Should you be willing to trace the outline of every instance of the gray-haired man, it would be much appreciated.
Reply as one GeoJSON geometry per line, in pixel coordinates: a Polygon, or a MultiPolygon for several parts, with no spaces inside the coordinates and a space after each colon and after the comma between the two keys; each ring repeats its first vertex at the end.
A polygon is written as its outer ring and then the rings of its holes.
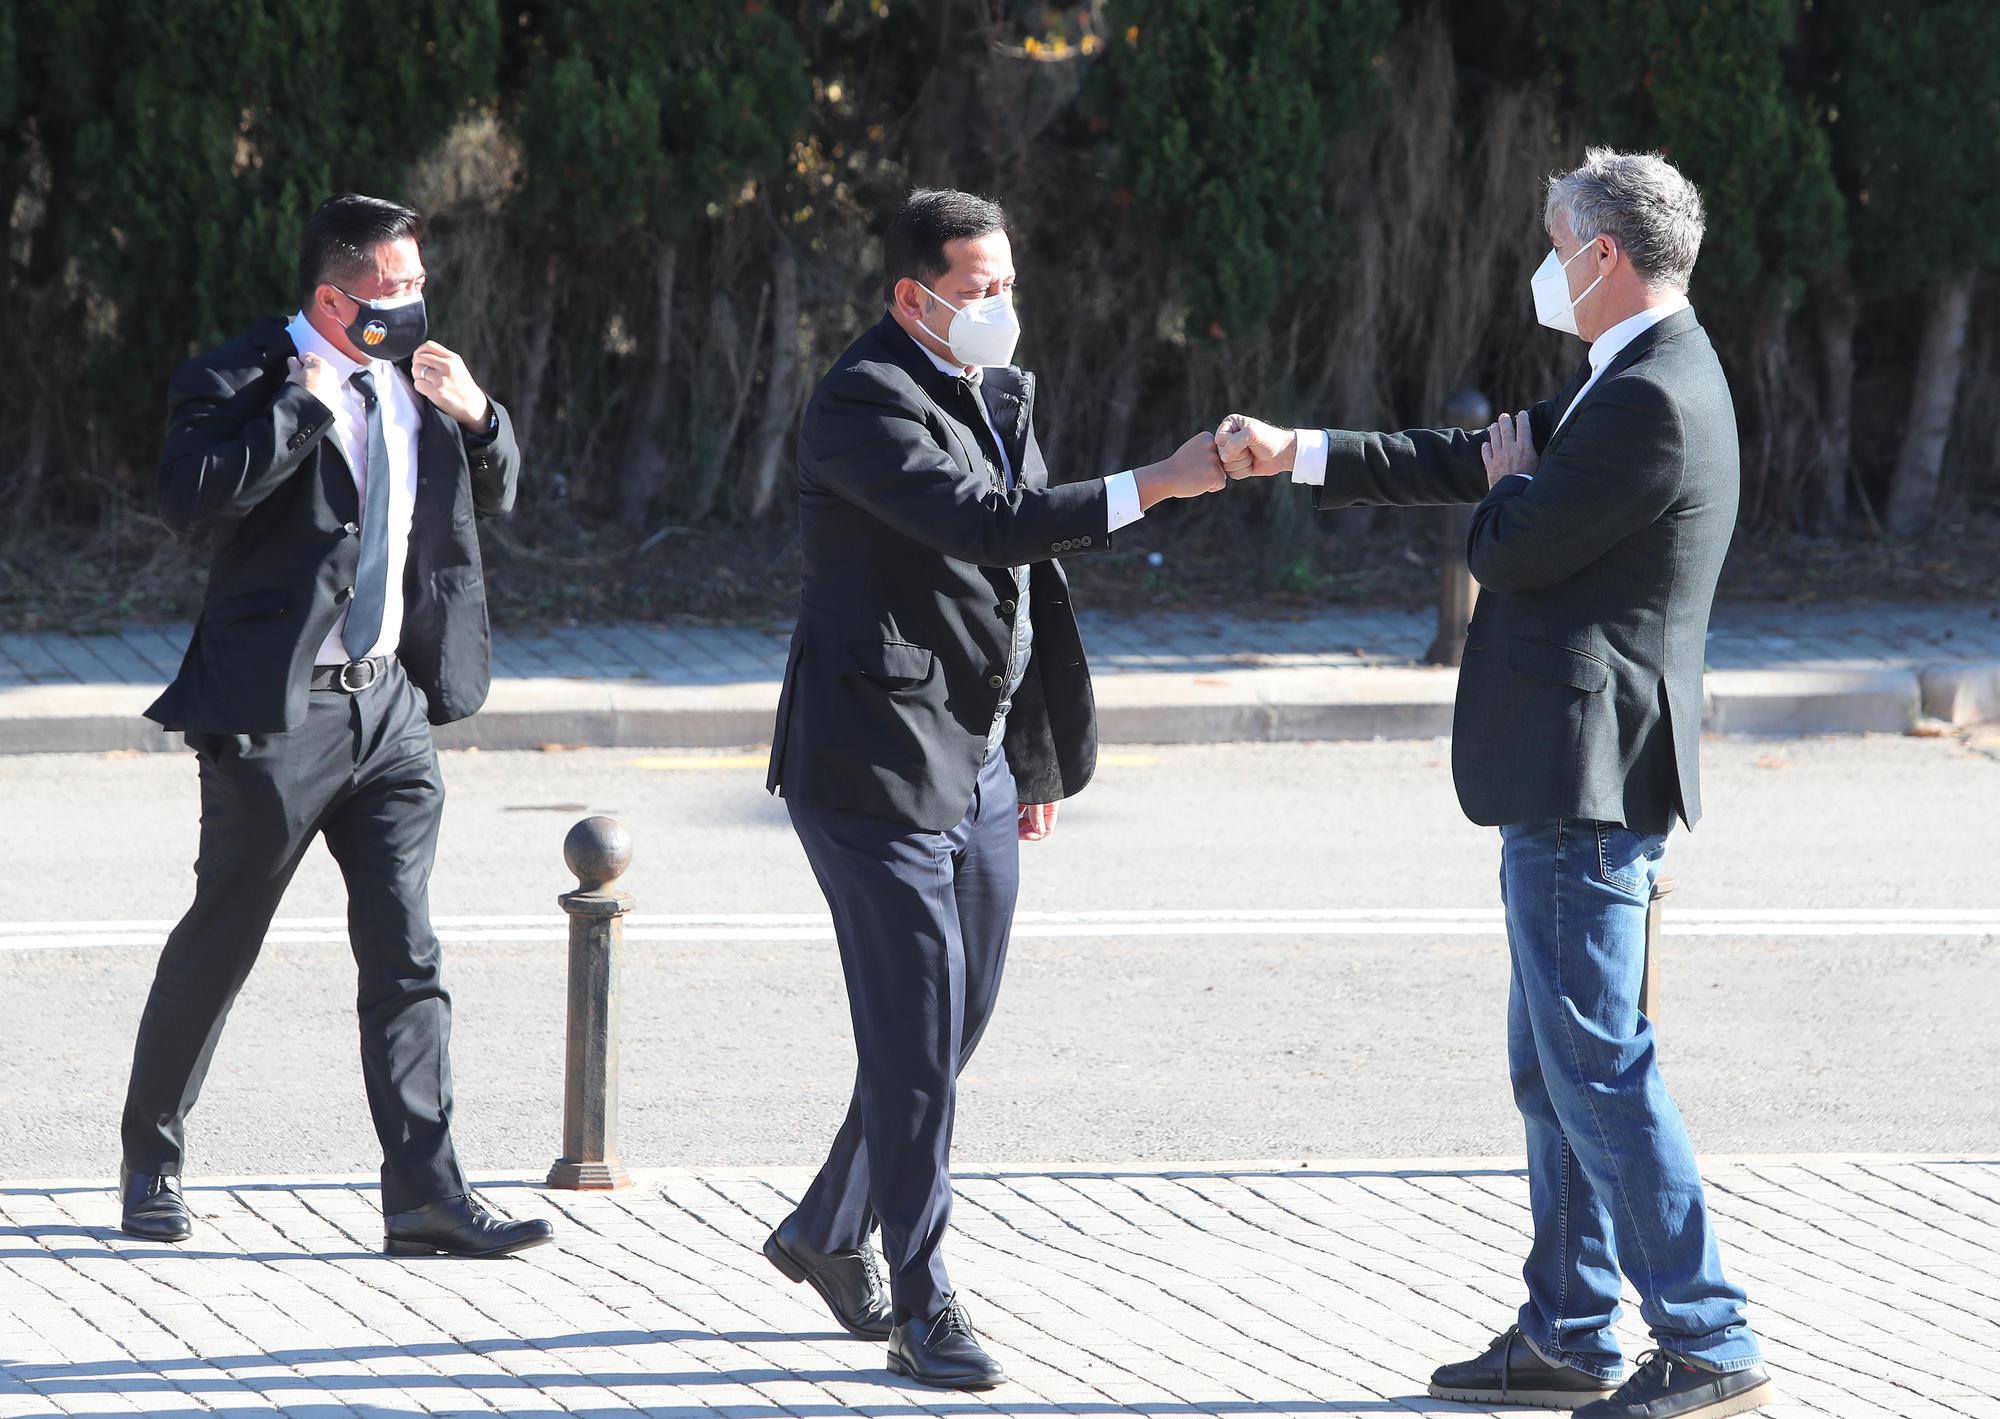
{"type": "Polygon", "coordinates": [[[1647,907],[1673,821],[1697,822],[1701,675],[1708,614],[1737,513],[1739,465],[1733,406],[1721,366],[1685,295],[1705,222],[1698,192],[1664,158],[1591,149],[1584,166],[1553,181],[1545,215],[1553,250],[1531,283],[1540,322],[1590,341],[1589,358],[1559,394],[1480,433],[1285,430],[1234,414],[1217,431],[1225,466],[1235,477],[1289,473],[1315,488],[1317,507],[1477,503],[1466,552],[1483,592],[1467,638],[1454,724],[1453,773],[1467,817],[1502,832],[1501,886],[1512,958],[1509,1041],[1514,1094],[1526,1124],[1534,1239],[1524,1271],[1528,1295],[1516,1322],[1477,1358],[1437,1369],[1431,1394],[1477,1404],[1576,1408],[1590,1419],[1718,1419],[1752,1410],[1774,1397],[1737,1288],[1723,1274],[1688,1133],[1656,1067],[1653,1030],[1638,1008],[1647,907]],[[1623,1271],[1633,1281],[1657,1347],[1620,1386],[1623,1361],[1614,1332],[1623,1271]]]}

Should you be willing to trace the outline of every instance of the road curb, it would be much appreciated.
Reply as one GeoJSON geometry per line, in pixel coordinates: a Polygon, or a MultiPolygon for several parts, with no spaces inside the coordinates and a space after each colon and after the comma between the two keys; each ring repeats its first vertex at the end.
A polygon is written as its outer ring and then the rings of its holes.
{"type": "MultiPolygon", "coordinates": [[[[1101,742],[1111,744],[1347,741],[1444,737],[1450,733],[1457,673],[1432,667],[1273,668],[1210,674],[1126,673],[1101,676],[1095,683],[1101,742]]],[[[779,690],[776,680],[693,687],[576,679],[498,680],[482,713],[436,731],[440,748],[514,750],[549,746],[627,748],[721,748],[768,743],[779,690]]],[[[1704,731],[1773,736],[1908,733],[1921,717],[1959,726],[2000,721],[2000,661],[1859,670],[1710,671],[1704,686],[1704,731]]],[[[0,754],[159,751],[180,749],[182,739],[142,718],[157,689],[130,685],[38,685],[0,690],[0,754]]]]}

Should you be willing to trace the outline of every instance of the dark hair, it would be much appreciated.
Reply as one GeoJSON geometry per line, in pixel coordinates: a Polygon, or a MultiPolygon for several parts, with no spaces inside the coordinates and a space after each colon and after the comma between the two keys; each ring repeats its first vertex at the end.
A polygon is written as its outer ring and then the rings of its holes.
{"type": "Polygon", "coordinates": [[[300,300],[310,306],[315,289],[323,282],[348,287],[374,272],[373,249],[384,243],[409,237],[421,243],[425,224],[417,211],[390,201],[353,193],[341,193],[324,201],[306,221],[302,235],[299,268],[300,300]]]}
{"type": "Polygon", "coordinates": [[[893,302],[896,283],[904,277],[913,277],[930,287],[951,269],[943,248],[949,241],[976,238],[1008,230],[1006,214],[996,202],[974,194],[949,189],[916,189],[911,192],[883,239],[887,298],[893,302]]]}

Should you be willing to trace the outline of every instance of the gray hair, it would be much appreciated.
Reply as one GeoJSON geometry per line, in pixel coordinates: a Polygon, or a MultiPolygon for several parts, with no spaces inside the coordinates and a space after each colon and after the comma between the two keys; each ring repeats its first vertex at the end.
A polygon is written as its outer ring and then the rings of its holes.
{"type": "Polygon", "coordinates": [[[1705,228],[1705,213],[1699,190],[1659,153],[1623,153],[1604,147],[1591,147],[1581,168],[1550,178],[1544,222],[1552,225],[1557,211],[1563,212],[1579,242],[1589,242],[1599,235],[1613,236],[1649,287],[1686,291],[1705,228]]]}

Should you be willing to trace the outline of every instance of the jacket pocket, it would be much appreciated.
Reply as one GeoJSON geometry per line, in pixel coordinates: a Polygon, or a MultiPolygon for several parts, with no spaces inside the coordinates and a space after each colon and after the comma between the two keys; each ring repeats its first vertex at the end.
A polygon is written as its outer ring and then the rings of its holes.
{"type": "Polygon", "coordinates": [[[887,683],[901,685],[913,684],[928,679],[934,662],[933,652],[926,648],[906,642],[882,641],[853,641],[846,644],[848,667],[844,673],[864,675],[887,683]]]}
{"type": "Polygon", "coordinates": [[[225,625],[256,617],[284,614],[289,604],[289,594],[285,588],[264,588],[236,594],[222,599],[206,612],[204,619],[215,625],[225,625]]]}
{"type": "Polygon", "coordinates": [[[1610,669],[1607,663],[1585,652],[1550,642],[1516,638],[1509,642],[1508,665],[1513,671],[1529,678],[1593,693],[1605,690],[1610,682],[1610,669]]]}

